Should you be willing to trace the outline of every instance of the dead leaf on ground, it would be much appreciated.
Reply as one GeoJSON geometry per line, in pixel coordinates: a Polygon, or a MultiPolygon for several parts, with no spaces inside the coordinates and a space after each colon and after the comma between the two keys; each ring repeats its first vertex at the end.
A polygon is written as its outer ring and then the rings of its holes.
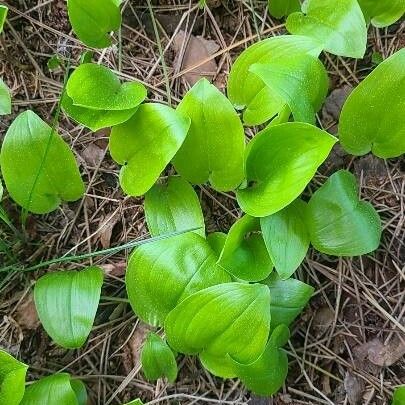
{"type": "Polygon", "coordinates": [[[365,388],[363,380],[355,375],[347,371],[344,380],[344,385],[348,400],[350,405],[355,405],[360,404],[362,399],[363,393],[365,388]]]}
{"type": "Polygon", "coordinates": [[[174,63],[175,67],[181,62],[180,70],[184,70],[199,65],[190,71],[184,74],[183,77],[191,87],[200,79],[204,77],[211,81],[217,73],[217,64],[214,58],[203,63],[202,62],[208,59],[219,49],[219,45],[215,41],[206,39],[200,36],[195,36],[191,34],[186,34],[186,32],[181,30],[175,35],[173,42],[173,46],[176,56],[174,63]]]}
{"type": "Polygon", "coordinates": [[[104,273],[107,277],[110,276],[120,277],[124,275],[125,274],[127,265],[126,262],[119,262],[117,263],[110,263],[101,265],[102,270],[103,268],[104,273]]]}
{"type": "Polygon", "coordinates": [[[26,296],[17,308],[15,314],[14,318],[21,328],[27,330],[33,330],[37,329],[40,323],[36,309],[34,300],[32,294],[26,296]]]}
{"type": "MultiPolygon", "coordinates": [[[[344,85],[343,87],[333,90],[327,98],[324,105],[322,109],[322,115],[324,120],[328,123],[338,122],[341,111],[344,103],[349,95],[353,89],[350,85],[344,85]]],[[[337,125],[334,125],[327,130],[333,134],[337,134],[337,125]]]]}
{"type": "Polygon", "coordinates": [[[124,354],[123,365],[125,370],[128,374],[135,366],[140,364],[140,355],[141,349],[146,338],[150,330],[149,326],[139,321],[135,330],[128,341],[124,348],[124,354]]]}
{"type": "Polygon", "coordinates": [[[105,151],[94,143],[90,143],[81,153],[81,155],[84,160],[89,166],[94,167],[98,166],[104,157],[105,153],[105,151]]]}
{"type": "Polygon", "coordinates": [[[116,224],[120,221],[120,217],[118,214],[111,216],[111,214],[101,220],[100,223],[102,227],[97,233],[96,236],[100,241],[101,244],[104,249],[110,248],[112,233],[114,228],[116,224]],[[104,222],[109,221],[106,223],[104,222]]]}
{"type": "Polygon", "coordinates": [[[333,310],[328,307],[330,306],[326,306],[318,309],[315,314],[313,320],[313,324],[312,324],[316,332],[316,335],[319,336],[325,333],[333,323],[335,316],[335,314],[333,310]]]}

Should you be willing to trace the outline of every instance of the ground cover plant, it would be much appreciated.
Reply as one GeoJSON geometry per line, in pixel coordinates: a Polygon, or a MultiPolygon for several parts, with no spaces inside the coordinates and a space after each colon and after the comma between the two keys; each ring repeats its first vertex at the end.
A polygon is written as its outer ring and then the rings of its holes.
{"type": "MultiPolygon", "coordinates": [[[[117,76],[117,71],[86,54],[76,58],[56,56],[56,67],[64,74],[53,119],[47,122],[31,109],[21,112],[8,126],[0,150],[0,165],[4,191],[14,210],[19,206],[20,216],[15,225],[3,209],[1,217],[12,237],[25,244],[31,216],[53,213],[70,202],[87,201],[89,182],[84,180],[73,149],[59,134],[58,125],[63,116],[97,134],[110,128],[105,149],[119,168],[118,182],[125,199],[144,196],[145,219],[151,238],[97,251],[90,248],[89,254],[57,257],[22,263],[5,241],[1,243],[7,260],[2,270],[6,278],[16,272],[29,273],[39,270],[33,288],[33,307],[44,330],[55,345],[67,350],[82,348],[88,341],[104,299],[132,309],[138,320],[150,326],[138,359],[147,380],[176,382],[181,358],[195,357],[203,368],[218,378],[237,378],[253,394],[269,397],[282,389],[288,374],[288,356],[293,350],[290,328],[318,291],[297,273],[309,251],[328,260],[357,257],[375,252],[380,246],[383,227],[378,209],[359,195],[359,179],[349,170],[335,170],[319,182],[313,178],[339,145],[342,154],[368,155],[378,159],[399,158],[405,151],[403,117],[405,110],[405,49],[399,49],[383,60],[357,85],[344,103],[336,135],[319,125],[318,114],[328,94],[330,78],[321,55],[363,59],[367,46],[367,30],[369,22],[379,27],[396,21],[403,14],[404,8],[383,9],[355,0],[345,0],[338,4],[329,0],[310,0],[301,5],[290,1],[287,8],[270,1],[268,11],[277,18],[286,17],[287,34],[259,39],[236,57],[229,73],[226,91],[221,91],[203,75],[173,102],[164,59],[160,56],[168,100],[150,99],[144,83],[117,76]],[[239,211],[225,233],[209,228],[198,188],[232,196],[239,211]],[[119,297],[102,296],[107,284],[102,266],[109,255],[129,248],[136,247],[125,262],[125,282],[119,297]],[[69,261],[77,264],[63,269],[69,261]],[[101,257],[94,266],[92,258],[101,257]]],[[[0,403],[83,405],[89,401],[84,381],[62,370],[25,385],[28,366],[1,349],[0,354],[0,403]]],[[[73,32],[88,48],[109,48],[121,37],[121,10],[126,4],[111,0],[100,2],[69,0],[66,5],[73,32]]],[[[0,81],[0,114],[11,113],[10,90],[0,81]]],[[[145,399],[119,398],[120,388],[104,403],[140,404],[145,399]]],[[[151,3],[147,1],[154,33],[159,38],[151,3]]],[[[200,1],[202,12],[210,13],[210,5],[200,1]]],[[[330,401],[320,388],[312,388],[324,400],[330,401]]],[[[401,400],[401,390],[394,393],[394,404],[401,400]]],[[[403,325],[394,318],[394,326],[403,325]]]]}

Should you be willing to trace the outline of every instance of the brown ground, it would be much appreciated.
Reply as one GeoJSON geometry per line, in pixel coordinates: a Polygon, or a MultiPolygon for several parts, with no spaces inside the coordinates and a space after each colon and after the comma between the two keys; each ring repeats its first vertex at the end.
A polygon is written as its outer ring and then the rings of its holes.
{"type": "MultiPolygon", "coordinates": [[[[145,381],[139,367],[139,349],[147,328],[137,320],[126,303],[123,273],[128,252],[94,258],[77,264],[69,263],[59,266],[66,269],[84,267],[91,263],[103,265],[108,273],[96,325],[86,346],[77,351],[66,351],[54,345],[38,324],[30,297],[33,282],[48,269],[32,272],[20,271],[24,267],[68,253],[75,255],[114,246],[147,236],[141,199],[124,197],[118,185],[118,168],[109,157],[107,149],[108,131],[90,132],[61,117],[60,132],[72,145],[88,188],[83,201],[66,205],[48,216],[30,216],[26,232],[26,241],[17,241],[0,229],[1,234],[11,246],[12,259],[0,254],[0,263],[19,263],[9,271],[0,273],[0,345],[30,365],[29,381],[50,373],[64,370],[80,378],[87,384],[93,404],[119,404],[138,396],[151,403],[174,404],[387,404],[395,386],[405,382],[405,299],[404,246],[405,158],[383,161],[370,156],[355,159],[336,149],[315,179],[312,185],[321,184],[327,175],[340,168],[348,168],[360,178],[362,196],[373,203],[384,221],[384,232],[380,249],[372,255],[352,260],[328,257],[315,252],[309,255],[296,276],[316,287],[316,293],[310,304],[292,329],[289,378],[281,392],[272,399],[252,398],[238,381],[216,379],[203,370],[195,359],[181,357],[179,363],[181,369],[178,382],[174,385],[160,381],[154,385],[145,381]]],[[[163,49],[170,43],[165,55],[172,98],[174,105],[193,79],[184,67],[200,64],[200,73],[214,70],[217,87],[224,88],[232,59],[259,36],[278,35],[284,32],[281,22],[268,18],[263,0],[211,1],[211,9],[203,14],[196,6],[196,1],[162,0],[153,2],[154,13],[159,22],[163,49]],[[187,52],[175,35],[181,23],[185,31],[215,41],[217,50],[204,40],[187,52]],[[183,67],[174,57],[183,54],[183,67]]],[[[0,120],[0,140],[16,113],[31,108],[49,122],[56,109],[63,79],[62,72],[49,72],[46,61],[54,54],[70,57],[75,65],[83,47],[71,33],[63,0],[12,0],[4,2],[11,10],[4,34],[0,38],[0,73],[13,91],[13,115],[0,120]]],[[[167,102],[165,79],[146,1],[124,1],[125,16],[122,34],[122,52],[116,47],[95,53],[95,60],[119,71],[123,79],[137,78],[148,86],[150,99],[167,102]]],[[[364,60],[356,61],[328,55],[323,57],[330,74],[332,95],[319,118],[320,125],[334,132],[339,107],[349,87],[357,84],[372,68],[371,54],[375,51],[386,57],[405,45],[404,21],[386,30],[370,29],[368,53],[364,60]]],[[[239,212],[232,198],[202,187],[197,190],[202,196],[208,231],[227,231],[239,212]]],[[[17,208],[6,198],[5,207],[17,225],[19,221],[17,208]]]]}

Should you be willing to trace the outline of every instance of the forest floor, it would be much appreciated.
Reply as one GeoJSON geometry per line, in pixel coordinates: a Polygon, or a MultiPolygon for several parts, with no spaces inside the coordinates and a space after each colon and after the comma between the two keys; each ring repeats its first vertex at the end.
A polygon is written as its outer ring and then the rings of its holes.
{"type": "MultiPolygon", "coordinates": [[[[58,131],[72,146],[87,186],[85,197],[76,203],[62,205],[60,209],[46,216],[30,216],[26,228],[26,240],[16,242],[1,229],[0,234],[12,247],[12,255],[19,263],[15,270],[0,273],[0,346],[30,365],[28,379],[33,380],[50,373],[65,371],[82,379],[88,387],[93,405],[121,404],[136,397],[158,404],[388,404],[394,387],[405,383],[405,225],[405,157],[383,161],[372,156],[354,157],[346,155],[337,146],[306,192],[323,183],[326,177],[338,169],[347,168],[359,178],[362,198],[373,203],[383,220],[383,236],[378,252],[358,258],[333,258],[311,251],[295,276],[316,287],[316,293],[302,315],[292,327],[292,337],[288,348],[290,371],[285,385],[273,399],[253,398],[238,380],[220,380],[205,372],[196,359],[181,356],[179,379],[174,385],[160,380],[155,384],[148,383],[140,370],[139,351],[148,328],[136,318],[125,300],[124,271],[129,251],[96,257],[77,263],[64,263],[63,269],[81,268],[93,264],[102,265],[107,274],[96,324],[86,345],[80,350],[64,350],[52,343],[40,325],[32,302],[32,286],[36,279],[47,271],[57,269],[58,265],[33,272],[20,270],[24,267],[67,254],[77,255],[117,246],[129,241],[148,237],[141,198],[124,197],[118,182],[119,169],[109,156],[107,149],[109,130],[92,133],[61,115],[58,131]]],[[[124,18],[120,44],[94,53],[94,60],[114,69],[123,80],[138,79],[149,89],[148,99],[176,103],[199,76],[206,75],[223,91],[232,62],[242,50],[259,39],[286,33],[283,22],[269,18],[264,0],[212,1],[205,11],[199,9],[196,0],[161,0],[152,2],[168,72],[165,76],[148,7],[145,1],[123,0],[124,18]]],[[[27,109],[32,109],[50,123],[57,109],[64,78],[62,69],[50,71],[46,63],[55,54],[76,65],[84,48],[69,29],[65,0],[12,0],[3,2],[11,9],[0,42],[0,74],[11,89],[13,98],[13,114],[0,120],[0,142],[14,116],[27,109]]],[[[375,66],[377,57],[387,57],[405,45],[405,21],[384,29],[370,28],[367,54],[363,60],[346,59],[328,54],[322,56],[330,77],[330,95],[324,108],[318,115],[318,125],[334,134],[341,106],[351,87],[356,86],[375,66]]],[[[202,198],[208,231],[226,231],[241,213],[232,195],[220,194],[205,186],[195,188],[202,198]]],[[[7,196],[3,204],[15,223],[19,225],[19,211],[7,196]]],[[[10,259],[0,255],[0,261],[10,259]]]]}

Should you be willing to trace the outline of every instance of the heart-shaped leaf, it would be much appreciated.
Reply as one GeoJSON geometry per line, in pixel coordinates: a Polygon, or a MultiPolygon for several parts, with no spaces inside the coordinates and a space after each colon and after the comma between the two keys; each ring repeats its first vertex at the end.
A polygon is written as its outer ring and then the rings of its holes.
{"type": "Polygon", "coordinates": [[[162,377],[167,377],[168,381],[173,383],[176,380],[178,371],[175,357],[172,351],[165,341],[159,336],[154,333],[150,333],[142,349],[141,356],[141,361],[144,374],[148,380],[154,381],[162,377]]]}
{"type": "Polygon", "coordinates": [[[363,14],[357,0],[341,0],[337,3],[332,0],[307,0],[303,6],[303,12],[297,12],[289,15],[286,24],[287,30],[292,34],[305,35],[312,38],[322,44],[324,49],[332,54],[355,58],[363,58],[366,49],[367,37],[367,28],[363,14]]]}
{"type": "Polygon", "coordinates": [[[402,0],[358,0],[367,21],[372,23],[375,27],[382,28],[391,25],[401,18],[405,12],[405,2],[402,0]]]}
{"type": "Polygon", "coordinates": [[[305,215],[306,203],[301,200],[296,200],[284,209],[269,216],[260,219],[260,223],[263,236],[268,252],[277,272],[283,280],[292,275],[304,259],[310,244],[309,235],[307,231],[305,220],[305,215]]]}
{"type": "Polygon", "coordinates": [[[191,126],[186,139],[174,159],[173,163],[177,171],[187,180],[195,184],[200,184],[209,181],[214,189],[221,191],[227,191],[235,189],[243,180],[243,158],[245,147],[245,137],[243,127],[237,114],[229,100],[214,86],[205,79],[200,79],[184,97],[177,108],[177,111],[191,118],[191,126]]]}
{"type": "Polygon", "coordinates": [[[401,405],[405,404],[405,384],[404,386],[400,387],[397,388],[394,392],[392,405],[401,405]]]}
{"type": "Polygon", "coordinates": [[[27,387],[24,397],[20,405],[86,405],[80,402],[71,384],[72,380],[70,378],[69,374],[61,373],[42,378],[42,379],[27,387]]]}
{"type": "Polygon", "coordinates": [[[317,57],[323,48],[315,41],[308,37],[291,35],[284,35],[263,40],[249,47],[238,57],[233,65],[229,76],[228,85],[228,96],[237,109],[245,109],[243,118],[245,123],[249,125],[254,125],[263,123],[270,119],[283,109],[285,102],[279,94],[267,88],[262,80],[256,75],[250,71],[251,66],[255,64],[265,64],[279,60],[289,58],[303,54],[308,54],[317,57]]]}
{"type": "Polygon", "coordinates": [[[209,234],[207,237],[207,241],[210,246],[213,250],[218,258],[219,258],[220,255],[224,247],[227,237],[226,233],[220,232],[216,232],[209,234]]]}
{"type": "Polygon", "coordinates": [[[263,351],[268,337],[270,324],[270,297],[269,290],[266,286],[259,284],[227,283],[210,287],[195,293],[178,304],[168,315],[165,322],[166,337],[170,345],[174,350],[187,354],[196,354],[205,351],[214,356],[224,356],[228,354],[241,363],[248,363],[256,359],[263,351]],[[215,314],[215,320],[213,323],[213,314],[215,314]]]}
{"type": "Polygon", "coordinates": [[[67,2],[69,19],[72,26],[73,30],[82,42],[91,47],[100,48],[104,48],[111,45],[111,39],[109,33],[113,31],[117,31],[120,27],[121,23],[121,16],[119,6],[115,0],[68,0],[67,2]]]}
{"type": "Polygon", "coordinates": [[[7,86],[1,78],[0,79],[0,116],[3,115],[11,114],[11,99],[10,92],[7,86]]]}
{"type": "Polygon", "coordinates": [[[356,178],[349,171],[341,170],[332,175],[312,196],[307,207],[307,224],[312,245],[320,252],[338,256],[355,256],[364,254],[374,251],[378,247],[381,235],[381,221],[378,214],[370,203],[359,201],[356,178]]]}
{"type": "Polygon", "coordinates": [[[126,276],[126,286],[129,300],[134,311],[142,320],[154,326],[162,325],[168,313],[180,302],[192,293],[213,285],[230,281],[230,276],[226,271],[216,264],[217,257],[204,238],[194,233],[190,232],[143,245],[136,249],[129,260],[126,276]]]}
{"type": "Polygon", "coordinates": [[[115,161],[123,166],[120,173],[120,183],[125,193],[134,196],[139,196],[147,192],[153,185],[167,165],[172,159],[183,143],[190,126],[190,119],[170,107],[155,103],[141,105],[133,116],[126,122],[113,128],[110,137],[110,149],[111,155],[115,161]]]}
{"type": "Polygon", "coordinates": [[[302,192],[314,175],[317,169],[325,160],[337,139],[326,132],[306,123],[287,123],[267,128],[256,135],[247,148],[246,167],[246,172],[248,183],[248,188],[237,190],[237,199],[243,211],[252,216],[261,217],[271,215],[285,207],[297,198],[302,192]]]}
{"type": "Polygon", "coordinates": [[[35,284],[34,295],[35,303],[39,318],[45,330],[54,341],[61,346],[67,348],[79,348],[84,344],[91,331],[100,299],[101,289],[103,281],[103,273],[101,269],[97,267],[91,267],[79,272],[73,271],[69,271],[47,274],[39,279],[35,284]]]}
{"type": "Polygon", "coordinates": [[[25,384],[25,379],[28,366],[20,362],[6,352],[0,349],[0,404],[9,405],[18,405],[24,396],[25,384]]]}
{"type": "Polygon", "coordinates": [[[276,393],[282,386],[287,376],[288,370],[288,361],[287,354],[280,348],[287,343],[290,335],[289,330],[285,325],[279,325],[272,333],[264,351],[258,359],[249,364],[237,364],[237,372],[238,376],[248,389],[259,395],[270,396],[276,393]]]}
{"type": "Polygon", "coordinates": [[[193,232],[205,237],[205,227],[203,214],[199,200],[193,188],[190,184],[180,177],[169,177],[166,184],[156,184],[149,190],[145,196],[145,200],[144,209],[150,235],[155,236],[177,231],[184,231],[193,228],[200,228],[193,232]]]}
{"type": "Polygon", "coordinates": [[[271,328],[273,329],[282,324],[289,326],[294,320],[303,310],[311,298],[314,291],[313,287],[298,280],[293,278],[282,280],[276,274],[272,274],[266,281],[270,291],[271,301],[270,309],[271,317],[271,328]]]}
{"type": "Polygon", "coordinates": [[[278,19],[287,16],[292,13],[301,10],[301,5],[300,0],[269,0],[268,3],[269,14],[278,19]]]}
{"type": "Polygon", "coordinates": [[[0,156],[1,171],[8,191],[12,199],[28,211],[39,214],[47,213],[56,209],[62,201],[74,201],[82,197],[84,193],[84,186],[73,154],[69,147],[56,132],[32,111],[24,111],[13,122],[6,133],[3,143],[0,156]]]}
{"type": "Polygon", "coordinates": [[[315,123],[315,114],[320,108],[327,95],[328,85],[328,78],[327,73],[322,63],[314,56],[307,54],[301,54],[299,55],[289,55],[288,57],[278,58],[263,64],[254,64],[250,67],[250,71],[260,77],[271,92],[280,96],[284,102],[280,105],[288,104],[294,117],[295,121],[302,121],[311,123],[315,123]]]}
{"type": "Polygon", "coordinates": [[[0,34],[3,30],[3,28],[7,15],[8,11],[8,7],[4,6],[5,5],[0,5],[0,34]]]}
{"type": "Polygon", "coordinates": [[[405,49],[402,49],[380,64],[376,68],[350,95],[343,107],[339,124],[339,139],[344,149],[353,155],[363,155],[371,151],[376,155],[382,158],[398,157],[405,152],[405,127],[402,119],[405,109],[405,49]]]}
{"type": "Polygon", "coordinates": [[[236,278],[248,281],[259,281],[265,279],[274,268],[266,248],[262,235],[257,233],[260,229],[260,223],[258,219],[247,215],[245,215],[236,222],[231,228],[228,234],[222,251],[218,261],[218,264],[225,269],[236,278]]]}
{"type": "Polygon", "coordinates": [[[141,83],[134,81],[121,84],[119,78],[108,68],[104,66],[91,63],[85,63],[76,68],[69,78],[66,87],[67,95],[72,99],[75,106],[84,107],[97,110],[110,110],[120,111],[135,108],[146,98],[146,89],[141,83]]]}

